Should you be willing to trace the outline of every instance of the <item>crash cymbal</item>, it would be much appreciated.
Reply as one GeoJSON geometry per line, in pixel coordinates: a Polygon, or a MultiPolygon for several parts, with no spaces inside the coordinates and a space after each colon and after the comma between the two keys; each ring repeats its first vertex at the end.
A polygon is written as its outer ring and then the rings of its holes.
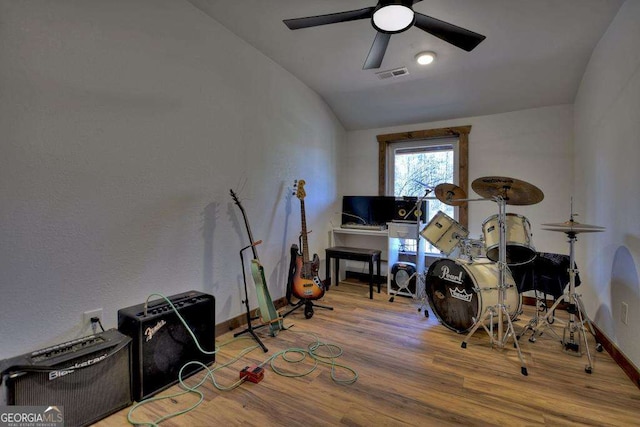
{"type": "Polygon", "coordinates": [[[569,233],[575,233],[600,232],[605,231],[605,227],[596,226],[594,225],[582,224],[578,222],[570,220],[562,223],[554,223],[540,224],[544,227],[542,229],[551,231],[569,233]]]}
{"type": "Polygon", "coordinates": [[[448,183],[443,183],[435,186],[435,194],[438,200],[448,205],[455,206],[459,206],[464,205],[467,201],[456,201],[456,199],[467,199],[466,192],[462,188],[454,184],[448,183]]]}
{"type": "Polygon", "coordinates": [[[543,200],[544,196],[543,192],[535,186],[524,181],[513,178],[496,176],[489,176],[476,179],[472,183],[473,190],[481,196],[487,198],[491,198],[501,196],[507,205],[530,205],[538,203],[543,200]]]}

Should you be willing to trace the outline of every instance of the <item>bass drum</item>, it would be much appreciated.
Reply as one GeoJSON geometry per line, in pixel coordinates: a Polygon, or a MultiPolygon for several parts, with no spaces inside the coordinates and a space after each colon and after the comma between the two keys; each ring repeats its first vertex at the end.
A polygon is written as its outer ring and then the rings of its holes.
{"type": "MultiPolygon", "coordinates": [[[[499,300],[498,296],[499,270],[496,264],[486,260],[478,260],[471,262],[460,260],[442,259],[433,263],[429,268],[426,279],[426,292],[429,304],[436,316],[443,325],[456,332],[461,333],[469,331],[480,319],[488,307],[498,304],[499,300]]],[[[507,268],[505,275],[506,294],[504,303],[512,320],[516,319],[521,307],[521,298],[511,274],[507,268]]],[[[494,318],[494,323],[497,323],[497,314],[494,318]]]]}

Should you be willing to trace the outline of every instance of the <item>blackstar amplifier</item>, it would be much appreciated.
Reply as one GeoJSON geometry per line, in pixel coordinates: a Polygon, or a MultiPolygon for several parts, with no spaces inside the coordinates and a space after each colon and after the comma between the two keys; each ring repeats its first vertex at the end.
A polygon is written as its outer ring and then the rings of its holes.
{"type": "MultiPolygon", "coordinates": [[[[145,399],[177,383],[179,371],[187,362],[198,361],[208,365],[215,360],[214,354],[201,353],[192,337],[169,303],[163,299],[157,299],[150,302],[145,315],[145,303],[118,310],[118,330],[132,338],[133,370],[133,399],[139,401],[145,399]]],[[[190,291],[168,297],[185,321],[204,350],[215,351],[215,301],[214,296],[196,291],[190,291]]],[[[188,366],[183,372],[183,379],[203,368],[194,364],[188,366]]]]}
{"type": "Polygon", "coordinates": [[[131,367],[131,339],[113,328],[105,332],[67,342],[13,358],[0,361],[1,382],[0,395],[0,405],[39,406],[54,406],[63,408],[64,425],[73,426],[82,426],[89,425],[131,404],[132,400],[131,367]]]}

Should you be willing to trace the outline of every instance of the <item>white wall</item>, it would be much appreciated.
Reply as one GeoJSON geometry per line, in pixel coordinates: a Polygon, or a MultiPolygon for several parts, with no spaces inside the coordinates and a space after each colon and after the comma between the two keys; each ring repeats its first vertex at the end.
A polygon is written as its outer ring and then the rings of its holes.
{"type": "MultiPolygon", "coordinates": [[[[0,90],[0,300],[0,359],[89,333],[81,323],[83,311],[103,307],[105,327],[115,327],[117,309],[141,302],[153,291],[168,295],[193,289],[215,294],[217,323],[244,313],[239,250],[248,240],[240,213],[228,195],[233,187],[243,200],[256,239],[266,242],[258,248],[273,299],[284,296],[290,244],[296,243],[300,227],[299,201],[290,194],[294,178],[306,179],[307,224],[315,231],[310,238],[310,251],[321,253],[337,196],[338,145],[344,143],[345,131],[321,99],[295,78],[187,2],[168,0],[68,0],[60,1],[1,1],[0,6],[0,90]]],[[[252,305],[257,306],[249,283],[252,305]]]]}
{"type": "MultiPolygon", "coordinates": [[[[544,192],[544,200],[538,204],[527,206],[508,206],[506,211],[522,214],[531,222],[535,247],[538,251],[569,254],[564,234],[540,230],[543,223],[566,221],[569,216],[572,179],[571,159],[572,153],[573,112],[570,104],[508,113],[405,126],[348,132],[347,162],[350,166],[340,188],[342,195],[376,195],[378,190],[378,146],[376,135],[405,131],[467,125],[472,125],[469,141],[469,185],[477,178],[485,176],[506,176],[523,180],[535,185],[544,192]]],[[[469,204],[469,230],[472,236],[479,237],[482,232],[481,226],[484,220],[497,213],[497,205],[487,202],[474,202],[469,204]]],[[[479,197],[471,189],[468,197],[479,197]]]]}
{"type": "Polygon", "coordinates": [[[619,348],[636,366],[640,368],[640,274],[640,189],[640,136],[638,129],[640,116],[640,1],[628,0],[622,7],[594,51],[584,74],[575,103],[575,185],[582,217],[577,219],[583,222],[607,227],[606,232],[580,236],[577,252],[585,285],[582,290],[587,310],[598,325],[619,348]],[[628,325],[621,323],[621,304],[628,303],[628,325]]]}

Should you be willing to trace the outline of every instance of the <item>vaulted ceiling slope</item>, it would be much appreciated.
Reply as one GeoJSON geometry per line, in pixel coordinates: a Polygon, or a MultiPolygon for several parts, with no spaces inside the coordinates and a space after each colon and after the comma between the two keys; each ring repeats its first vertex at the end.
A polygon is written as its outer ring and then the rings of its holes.
{"type": "Polygon", "coordinates": [[[363,70],[363,65],[376,34],[369,19],[365,19],[291,31],[284,23],[284,19],[312,16],[376,6],[375,0],[187,0],[193,5],[265,54],[317,92],[333,110],[347,130],[366,129],[498,113],[545,106],[572,103],[591,53],[625,0],[422,0],[413,6],[415,11],[482,34],[487,38],[471,52],[467,52],[414,27],[391,37],[380,69],[363,70]],[[420,50],[437,52],[437,60],[429,66],[418,66],[413,58],[420,50]],[[409,73],[400,77],[382,79],[375,73],[405,67],[409,73]]]}

